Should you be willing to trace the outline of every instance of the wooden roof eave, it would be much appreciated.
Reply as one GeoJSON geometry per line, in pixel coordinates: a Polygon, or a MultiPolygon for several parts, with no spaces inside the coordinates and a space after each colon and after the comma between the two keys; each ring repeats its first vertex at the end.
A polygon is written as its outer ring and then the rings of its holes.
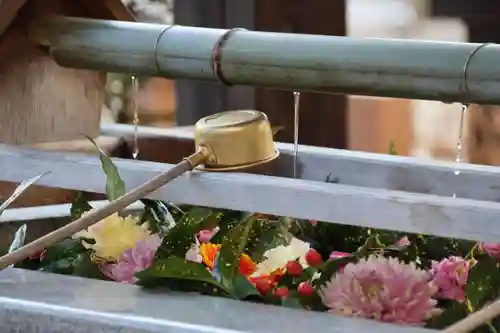
{"type": "MultiPolygon", "coordinates": [[[[132,12],[119,0],[102,0],[98,1],[92,0],[83,0],[87,7],[97,14],[101,14],[105,17],[110,16],[117,20],[124,21],[136,21],[136,19],[132,12]],[[102,9],[96,8],[96,4],[100,4],[103,5],[102,9]],[[108,15],[102,10],[106,10],[108,15]]],[[[0,37],[15,18],[19,10],[25,5],[28,0],[0,0],[0,37]]]]}
{"type": "Polygon", "coordinates": [[[0,0],[0,37],[6,29],[12,22],[16,16],[17,12],[24,6],[27,0],[0,0]]]}

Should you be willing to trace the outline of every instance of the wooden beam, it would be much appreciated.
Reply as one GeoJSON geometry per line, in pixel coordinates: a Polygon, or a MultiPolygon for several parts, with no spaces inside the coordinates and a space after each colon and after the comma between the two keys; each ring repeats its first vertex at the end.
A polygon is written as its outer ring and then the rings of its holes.
{"type": "MultiPolygon", "coordinates": [[[[314,147],[301,145],[299,149],[299,177],[303,179],[324,182],[328,176],[341,184],[436,195],[451,197],[454,193],[458,198],[464,198],[500,202],[500,169],[496,167],[468,164],[459,164],[460,175],[455,175],[458,166],[452,162],[424,160],[418,158],[314,147]]],[[[194,148],[192,127],[188,128],[171,128],[167,129],[140,127],[139,132],[141,146],[144,152],[139,155],[146,160],[167,163],[175,163],[188,154],[192,153],[194,148]]],[[[271,175],[283,177],[292,177],[293,145],[279,142],[275,143],[281,154],[277,161],[263,172],[271,175]]],[[[127,137],[131,138],[133,134],[133,126],[129,125],[114,124],[112,125],[103,125],[101,129],[103,134],[127,137]]]]}
{"type": "MultiPolygon", "coordinates": [[[[254,212],[337,223],[349,225],[480,241],[498,241],[500,234],[498,219],[500,215],[500,204],[475,200],[428,195],[302,180],[240,173],[207,173],[195,171],[182,176],[152,194],[147,198],[211,207],[254,212]]],[[[40,180],[39,185],[100,193],[105,193],[105,180],[98,157],[75,154],[68,154],[25,149],[0,144],[0,180],[18,182],[48,170],[52,171],[40,180]]],[[[148,162],[114,159],[115,163],[128,189],[134,188],[162,172],[170,169],[173,165],[148,162]]]]}

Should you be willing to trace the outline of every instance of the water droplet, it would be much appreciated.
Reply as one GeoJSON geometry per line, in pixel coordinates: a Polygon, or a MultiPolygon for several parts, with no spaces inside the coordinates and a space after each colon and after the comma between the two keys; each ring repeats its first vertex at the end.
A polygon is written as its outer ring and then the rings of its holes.
{"type": "Polygon", "coordinates": [[[299,125],[300,97],[300,92],[294,92],[294,136],[293,165],[293,178],[297,178],[298,160],[298,151],[299,145],[298,147],[299,133],[299,125]]]}
{"type": "MultiPolygon", "coordinates": [[[[461,108],[461,112],[459,126],[459,131],[455,154],[455,166],[454,175],[458,177],[461,173],[461,172],[459,168],[462,161],[463,139],[465,123],[465,120],[468,109],[468,104],[462,104],[461,108]]],[[[457,197],[456,193],[453,193],[452,197],[455,198],[457,197]]]]}
{"type": "Polygon", "coordinates": [[[132,76],[132,89],[134,98],[132,98],[133,108],[132,106],[133,116],[134,133],[133,142],[133,151],[132,155],[133,159],[137,159],[137,158],[139,154],[138,137],[138,133],[139,117],[138,112],[139,106],[137,101],[137,97],[139,90],[139,84],[138,79],[136,76],[132,76]]]}

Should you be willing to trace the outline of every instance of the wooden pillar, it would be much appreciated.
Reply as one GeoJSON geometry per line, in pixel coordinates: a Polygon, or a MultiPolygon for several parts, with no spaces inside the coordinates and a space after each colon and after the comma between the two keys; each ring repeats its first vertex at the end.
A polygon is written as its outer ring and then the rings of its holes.
{"type": "MultiPolygon", "coordinates": [[[[460,18],[468,27],[469,41],[481,43],[487,42],[496,43],[500,43],[500,2],[496,0],[477,0],[473,2],[468,0],[434,0],[432,3],[431,14],[434,16],[440,16],[460,18]]],[[[473,105],[468,112],[466,146],[468,162],[476,164],[495,165],[500,165],[500,106],[478,105],[473,105]]]]}
{"type": "MultiPolygon", "coordinates": [[[[177,102],[176,109],[176,119],[177,125],[190,125],[195,123],[198,119],[211,114],[222,111],[225,107],[224,103],[225,87],[214,83],[210,83],[187,80],[175,80],[175,98],[177,102]]],[[[194,26],[216,28],[225,28],[224,0],[182,0],[174,2],[174,18],[175,24],[190,26],[194,26]]]]}
{"type": "MultiPolygon", "coordinates": [[[[306,0],[255,0],[256,6],[256,30],[267,31],[302,33],[342,36],[346,34],[345,9],[345,1],[319,0],[310,1],[306,0]]],[[[347,148],[347,113],[346,96],[308,93],[303,93],[301,97],[299,136],[299,142],[303,144],[339,148],[347,148]]],[[[256,89],[256,107],[268,114],[273,125],[282,125],[286,128],[276,135],[278,141],[289,142],[293,141],[293,94],[290,92],[256,89]]]]}
{"type": "MultiPolygon", "coordinates": [[[[346,35],[345,14],[345,0],[317,0],[313,1],[303,0],[183,0],[175,2],[175,20],[176,24],[228,29],[238,27],[262,31],[287,32],[333,35],[346,35]]],[[[216,84],[177,80],[175,84],[178,104],[176,111],[177,125],[190,125],[203,116],[224,110],[253,108],[267,113],[273,125],[284,125],[284,129],[277,134],[277,141],[288,142],[293,141],[293,93],[289,92],[248,87],[224,87],[216,84]]],[[[347,119],[346,96],[305,93],[301,95],[300,133],[299,140],[302,144],[340,148],[347,148],[347,119]]]]}

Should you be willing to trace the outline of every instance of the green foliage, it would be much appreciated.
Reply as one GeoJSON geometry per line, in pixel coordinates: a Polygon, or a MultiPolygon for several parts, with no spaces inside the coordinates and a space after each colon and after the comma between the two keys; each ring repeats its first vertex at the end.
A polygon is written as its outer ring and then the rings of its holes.
{"type": "Polygon", "coordinates": [[[184,214],[182,218],[165,234],[163,241],[157,253],[157,258],[166,258],[172,256],[183,257],[187,251],[193,244],[196,233],[203,229],[205,224],[204,223],[215,214],[211,209],[200,207],[194,207],[184,214]]]}
{"type": "Polygon", "coordinates": [[[27,236],[27,226],[26,224],[22,224],[20,228],[15,232],[13,240],[8,250],[8,254],[16,250],[25,245],[27,236]]]}
{"type": "Polygon", "coordinates": [[[96,148],[98,152],[101,163],[102,168],[106,176],[106,192],[108,200],[112,201],[124,195],[126,191],[124,182],[121,178],[116,167],[112,161],[93,139],[89,137],[86,138],[91,141],[96,148]]]}
{"type": "Polygon", "coordinates": [[[467,307],[464,303],[452,302],[448,302],[444,308],[445,309],[442,314],[438,316],[431,319],[427,326],[429,328],[438,329],[440,330],[445,328],[463,318],[467,315],[467,307]]]}
{"type": "MultiPolygon", "coordinates": [[[[176,282],[183,281],[198,282],[203,287],[209,286],[223,292],[227,295],[231,295],[231,291],[227,289],[224,285],[215,280],[203,264],[196,263],[187,261],[181,258],[175,257],[170,257],[163,259],[157,260],[151,267],[136,274],[136,276],[139,280],[138,284],[147,287],[167,286],[175,288],[176,282]]],[[[196,290],[196,285],[192,285],[192,290],[196,290]]]]}
{"type": "Polygon", "coordinates": [[[85,212],[89,211],[93,208],[92,207],[89,203],[84,196],[83,192],[78,192],[74,198],[72,202],[71,209],[70,208],[71,217],[74,221],[75,220],[81,217],[85,212]]]}
{"type": "Polygon", "coordinates": [[[321,276],[313,282],[316,287],[320,287],[330,280],[340,269],[349,263],[356,262],[359,258],[355,255],[351,255],[349,256],[327,260],[320,269],[321,276]]]}
{"type": "Polygon", "coordinates": [[[44,176],[49,172],[45,172],[43,173],[31,178],[24,181],[16,187],[13,193],[5,200],[1,203],[0,208],[0,215],[2,215],[5,210],[6,209],[20,196],[33,185],[44,176]]]}
{"type": "Polygon", "coordinates": [[[236,226],[231,229],[223,241],[217,256],[213,273],[214,277],[230,290],[234,290],[234,280],[237,275],[240,264],[240,257],[244,252],[248,242],[250,232],[256,220],[255,215],[250,215],[236,226]]]}
{"type": "Polygon", "coordinates": [[[252,259],[258,262],[264,259],[264,252],[275,247],[288,244],[287,233],[288,228],[287,223],[284,219],[271,220],[265,219],[256,219],[253,224],[248,236],[247,245],[246,243],[245,251],[252,259]]]}
{"type": "Polygon", "coordinates": [[[141,217],[141,223],[149,222],[150,229],[153,233],[157,233],[162,234],[173,227],[175,224],[174,218],[170,212],[167,204],[161,201],[145,199],[140,200],[145,205],[144,211],[141,217]]]}
{"type": "Polygon", "coordinates": [[[42,271],[52,272],[54,273],[76,275],[76,273],[81,274],[82,270],[76,268],[81,265],[82,260],[82,256],[89,256],[88,250],[82,245],[81,240],[75,239],[66,239],[46,249],[45,252],[38,263],[38,269],[42,271]]]}
{"type": "Polygon", "coordinates": [[[472,311],[476,311],[485,305],[486,303],[495,299],[500,295],[500,268],[498,263],[487,255],[483,255],[478,258],[476,258],[477,262],[469,271],[468,280],[465,290],[465,295],[472,311]]]}

